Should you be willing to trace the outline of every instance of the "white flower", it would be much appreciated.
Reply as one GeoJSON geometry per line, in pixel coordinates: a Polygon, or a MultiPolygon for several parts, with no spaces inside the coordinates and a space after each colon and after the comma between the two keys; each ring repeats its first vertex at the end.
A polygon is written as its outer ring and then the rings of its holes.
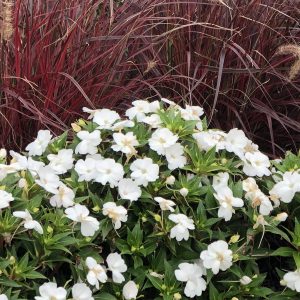
{"type": "Polygon", "coordinates": [[[214,194],[214,196],[218,201],[220,205],[218,212],[218,217],[223,218],[224,218],[225,221],[229,221],[232,217],[232,213],[234,213],[235,212],[234,207],[243,207],[244,203],[242,199],[234,197],[230,188],[228,187],[222,187],[217,190],[217,193],[214,194]]]}
{"type": "Polygon", "coordinates": [[[124,296],[125,300],[129,300],[136,299],[138,292],[138,288],[134,281],[128,281],[123,287],[122,294],[123,292],[123,298],[124,296]]]}
{"type": "Polygon", "coordinates": [[[133,133],[134,132],[127,132],[126,134],[120,133],[114,133],[113,136],[114,141],[116,144],[111,147],[114,151],[121,151],[122,153],[129,154],[135,154],[136,152],[135,148],[134,147],[139,145],[139,144],[136,137],[133,133]]]}
{"type": "Polygon", "coordinates": [[[84,283],[76,283],[72,288],[72,299],[75,300],[94,300],[94,298],[92,296],[92,292],[90,288],[84,283]]]}
{"type": "Polygon", "coordinates": [[[161,119],[160,119],[159,115],[155,114],[151,114],[153,115],[148,116],[144,118],[143,117],[143,122],[149,125],[153,128],[157,128],[161,127],[162,123],[161,119]]]}
{"type": "Polygon", "coordinates": [[[146,116],[146,114],[151,112],[151,110],[150,103],[146,101],[142,100],[137,100],[132,102],[132,107],[126,110],[126,116],[131,120],[135,118],[136,118],[138,122],[142,122],[143,120],[146,116]]]}
{"type": "Polygon", "coordinates": [[[118,120],[120,119],[120,117],[118,113],[112,110],[108,109],[102,109],[94,113],[93,122],[94,122],[99,125],[97,128],[98,129],[108,129],[108,130],[112,129],[112,125],[118,120]]]}
{"type": "Polygon", "coordinates": [[[7,155],[7,153],[6,149],[2,148],[0,150],[0,159],[5,159],[7,155]]]}
{"type": "Polygon", "coordinates": [[[1,294],[0,296],[0,300],[8,300],[7,296],[5,294],[1,294]]]}
{"type": "Polygon", "coordinates": [[[122,258],[120,254],[116,253],[112,253],[110,254],[109,254],[106,260],[109,270],[112,272],[112,276],[113,282],[117,283],[121,283],[125,280],[124,276],[120,273],[122,273],[127,271],[127,267],[124,260],[122,258]]]}
{"type": "Polygon", "coordinates": [[[165,153],[167,161],[168,161],[168,168],[171,170],[173,170],[177,168],[182,168],[186,165],[187,161],[186,157],[184,155],[184,148],[181,144],[177,143],[174,144],[174,145],[166,149],[165,153]]]}
{"type": "Polygon", "coordinates": [[[117,206],[116,203],[112,202],[108,202],[103,205],[103,209],[102,211],[103,215],[107,216],[112,220],[115,229],[119,229],[121,226],[121,222],[126,222],[127,220],[127,212],[126,208],[120,205],[121,206],[117,206]]]}
{"type": "Polygon", "coordinates": [[[73,155],[73,150],[71,149],[60,149],[57,154],[49,154],[47,157],[50,163],[49,162],[49,166],[53,169],[56,174],[63,174],[65,173],[73,167],[73,160],[74,162],[73,155]]]}
{"type": "Polygon", "coordinates": [[[24,210],[26,211],[17,211],[13,212],[13,216],[24,219],[24,228],[28,229],[32,229],[36,231],[40,234],[43,234],[43,229],[42,227],[37,221],[33,220],[32,216],[31,215],[27,209],[24,210]]]}
{"type": "Polygon", "coordinates": [[[31,158],[33,157],[29,157],[27,161],[27,168],[30,172],[32,176],[36,176],[38,174],[38,170],[46,165],[44,163],[40,161],[36,161],[31,158]]]}
{"type": "Polygon", "coordinates": [[[94,131],[90,133],[87,131],[81,131],[77,133],[77,137],[82,141],[76,146],[75,151],[76,154],[96,154],[98,150],[97,147],[101,142],[102,141],[100,131],[98,130],[94,130],[94,131]]]}
{"type": "Polygon", "coordinates": [[[132,180],[128,178],[123,178],[125,179],[120,180],[118,184],[118,191],[121,198],[127,200],[133,201],[137,201],[141,196],[142,195],[142,191],[138,184],[132,180]]]}
{"type": "Polygon", "coordinates": [[[226,172],[221,172],[213,176],[213,185],[212,183],[213,188],[217,191],[219,189],[223,187],[227,187],[228,186],[229,174],[226,172]]]}
{"type": "Polygon", "coordinates": [[[173,206],[177,205],[173,202],[173,201],[165,199],[161,197],[155,197],[154,199],[158,204],[159,202],[160,209],[163,211],[169,211],[174,212],[174,210],[173,206]]]}
{"type": "Polygon", "coordinates": [[[89,114],[88,119],[92,119],[97,111],[101,111],[101,109],[90,109],[86,107],[84,107],[83,106],[82,111],[87,113],[89,114]]]}
{"type": "Polygon", "coordinates": [[[73,190],[65,185],[66,184],[61,183],[58,189],[55,194],[55,195],[50,198],[50,203],[53,207],[57,207],[59,208],[63,206],[65,208],[69,207],[74,205],[74,202],[75,194],[73,190]]]}
{"type": "Polygon", "coordinates": [[[199,265],[195,263],[181,263],[175,271],[175,276],[177,280],[182,282],[186,282],[186,285],[184,290],[184,294],[188,297],[193,298],[196,296],[201,296],[202,292],[206,290],[206,283],[204,279],[203,280],[202,275],[204,275],[203,270],[200,265],[199,265]]]}
{"type": "Polygon", "coordinates": [[[289,272],[284,275],[283,279],[285,282],[287,287],[288,287],[292,290],[294,290],[300,293],[300,269],[297,270],[293,272],[289,272]]]}
{"type": "Polygon", "coordinates": [[[3,190],[0,190],[0,209],[2,209],[8,207],[9,207],[9,202],[13,201],[14,199],[11,193],[9,193],[3,190]]]}
{"type": "Polygon", "coordinates": [[[55,194],[57,189],[61,183],[58,176],[54,172],[49,166],[44,166],[46,167],[41,167],[38,171],[38,175],[39,179],[36,179],[35,182],[42,187],[47,191],[51,193],[55,194]]]}
{"type": "Polygon", "coordinates": [[[88,283],[94,286],[96,286],[97,289],[99,289],[99,282],[104,283],[107,281],[107,276],[105,268],[101,265],[97,263],[95,259],[91,257],[87,257],[85,263],[89,270],[87,275],[87,279],[88,283]]]}
{"type": "Polygon", "coordinates": [[[214,242],[209,245],[208,244],[208,249],[201,252],[200,257],[203,261],[203,264],[206,269],[212,269],[213,274],[217,274],[220,270],[224,271],[231,267],[232,263],[232,251],[228,249],[228,244],[224,241],[220,240],[214,242]]]}
{"type": "Polygon", "coordinates": [[[174,176],[172,175],[171,175],[167,177],[166,180],[166,184],[169,185],[173,185],[174,184],[176,180],[174,176]]]}
{"type": "Polygon", "coordinates": [[[232,129],[227,133],[225,140],[225,147],[228,152],[232,152],[234,153],[241,158],[242,158],[244,153],[244,149],[248,143],[249,140],[248,139],[245,135],[243,131],[236,128],[232,129]]]}
{"type": "Polygon", "coordinates": [[[248,193],[246,193],[246,198],[251,198],[253,193],[254,193],[258,190],[259,190],[258,186],[254,178],[253,178],[250,177],[242,181],[243,190],[248,193]]]}
{"type": "Polygon", "coordinates": [[[25,178],[21,178],[18,182],[18,187],[21,188],[26,188],[27,190],[28,184],[25,178]]]}
{"type": "Polygon", "coordinates": [[[67,218],[68,218],[76,222],[82,223],[81,224],[81,234],[84,236],[93,236],[95,233],[99,228],[99,223],[96,218],[92,217],[89,216],[89,210],[83,205],[77,204],[73,207],[67,208],[65,211],[67,218]]]}
{"type": "Polygon", "coordinates": [[[35,300],[65,300],[67,295],[67,291],[62,287],[57,287],[57,284],[52,282],[47,282],[49,283],[45,283],[39,287],[39,292],[41,296],[35,296],[35,300]]]}
{"type": "Polygon", "coordinates": [[[189,229],[194,230],[195,228],[194,221],[183,214],[170,214],[168,217],[171,221],[178,224],[171,228],[170,237],[172,238],[176,238],[177,241],[186,240],[186,242],[189,238],[189,229]]]}
{"type": "Polygon", "coordinates": [[[242,276],[241,280],[240,278],[240,283],[243,285],[247,285],[252,282],[252,279],[248,276],[244,275],[246,276],[242,276]]]}
{"type": "Polygon", "coordinates": [[[11,170],[8,170],[8,174],[9,173],[22,170],[26,170],[28,165],[28,161],[26,157],[21,155],[20,154],[16,152],[11,150],[10,153],[11,157],[12,155],[12,161],[11,159],[10,164],[9,166],[11,170]]]}
{"type": "Polygon", "coordinates": [[[215,145],[217,151],[221,150],[225,148],[225,139],[226,135],[227,134],[222,131],[209,129],[211,130],[200,132],[194,133],[192,136],[196,141],[200,150],[204,150],[207,151],[214,147],[215,145]]]}
{"type": "Polygon", "coordinates": [[[149,140],[149,145],[151,149],[155,151],[160,155],[165,155],[166,151],[166,149],[172,146],[177,142],[178,138],[178,136],[173,134],[169,129],[165,128],[160,128],[156,130],[155,130],[150,139],[149,140]]]}
{"type": "Polygon", "coordinates": [[[183,197],[186,197],[188,195],[189,191],[187,188],[184,187],[180,189],[179,192],[183,197]]]}
{"type": "Polygon", "coordinates": [[[199,106],[194,106],[186,105],[186,108],[180,110],[181,114],[181,117],[185,120],[200,120],[200,115],[201,117],[204,113],[204,109],[199,106]]]}
{"type": "Polygon", "coordinates": [[[270,192],[271,197],[276,198],[285,203],[290,203],[293,199],[295,195],[296,192],[300,192],[300,174],[297,172],[285,172],[283,175],[282,181],[276,183],[270,191],[269,194],[270,192]]]}
{"type": "Polygon", "coordinates": [[[123,129],[128,127],[129,128],[134,127],[134,122],[130,120],[123,120],[118,122],[117,122],[112,126],[112,130],[116,131],[120,131],[123,130],[123,129]]]}
{"type": "Polygon", "coordinates": [[[258,215],[256,218],[256,222],[253,227],[253,229],[257,229],[260,226],[264,227],[264,226],[268,225],[267,221],[265,220],[263,215],[258,215]]]}
{"type": "Polygon", "coordinates": [[[96,169],[96,173],[95,181],[100,183],[103,185],[109,183],[111,187],[113,187],[117,186],[119,181],[123,178],[124,172],[123,166],[119,163],[117,163],[112,159],[107,158],[109,159],[105,159],[97,161],[95,165],[96,169]]]}
{"type": "Polygon", "coordinates": [[[30,156],[37,155],[42,155],[43,153],[46,149],[50,141],[51,141],[52,135],[49,130],[40,130],[38,133],[36,140],[29,144],[28,146],[24,149],[28,151],[30,156]]]}
{"type": "Polygon", "coordinates": [[[263,193],[262,193],[260,189],[257,189],[255,192],[247,193],[246,196],[251,202],[252,207],[255,208],[259,206],[259,213],[265,216],[270,214],[270,213],[273,209],[272,203],[271,202],[267,196],[263,193]]]}
{"type": "Polygon", "coordinates": [[[265,175],[265,176],[269,176],[271,173],[269,169],[270,165],[270,162],[268,157],[262,153],[258,151],[251,153],[249,152],[245,153],[245,158],[243,159],[244,163],[243,172],[248,176],[256,176],[261,177],[265,175]]]}
{"type": "Polygon", "coordinates": [[[87,182],[92,180],[95,179],[97,172],[96,174],[96,169],[95,165],[96,163],[95,159],[88,157],[85,160],[79,159],[75,165],[75,170],[79,176],[78,180],[79,182],[83,181],[87,181],[87,182]]]}
{"type": "Polygon", "coordinates": [[[156,164],[154,164],[152,159],[150,158],[144,157],[146,158],[135,160],[130,166],[130,170],[132,171],[131,176],[131,178],[135,180],[135,182],[139,185],[147,186],[149,182],[153,182],[157,180],[159,177],[159,166],[156,164]]]}

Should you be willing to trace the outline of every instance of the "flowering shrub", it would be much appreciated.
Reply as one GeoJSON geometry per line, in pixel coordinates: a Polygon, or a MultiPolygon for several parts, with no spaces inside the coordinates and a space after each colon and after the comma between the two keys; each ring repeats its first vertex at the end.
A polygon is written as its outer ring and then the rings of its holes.
{"type": "Polygon", "coordinates": [[[166,99],[161,102],[134,101],[133,106],[126,111],[127,119],[122,120],[116,112],[107,109],[97,110],[83,109],[89,114],[88,121],[80,120],[72,125],[73,131],[54,139],[48,130],[41,130],[35,140],[26,147],[27,152],[22,154],[10,151],[10,160],[5,150],[1,149],[0,180],[0,252],[0,299],[72,300],[155,299],[175,300],[192,298],[201,299],[298,299],[300,290],[300,225],[298,221],[300,193],[300,157],[287,152],[285,159],[271,161],[238,128],[226,132],[207,128],[202,108],[192,106],[180,107],[166,99]]]}

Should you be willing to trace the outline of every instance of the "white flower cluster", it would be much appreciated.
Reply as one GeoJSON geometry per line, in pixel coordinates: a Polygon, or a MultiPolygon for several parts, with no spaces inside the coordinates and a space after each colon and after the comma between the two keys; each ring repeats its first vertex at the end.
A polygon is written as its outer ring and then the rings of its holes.
{"type": "MultiPolygon", "coordinates": [[[[78,126],[75,141],[65,149],[48,149],[56,141],[48,130],[39,131],[36,139],[25,148],[29,152],[25,156],[10,150],[11,159],[9,164],[0,164],[0,180],[11,174],[28,171],[33,179],[35,185],[44,190],[50,206],[55,210],[62,209],[64,218],[72,224],[74,232],[79,227],[81,236],[93,238],[101,231],[101,222],[104,218],[116,230],[121,231],[130,218],[131,209],[144,195],[151,193],[152,199],[148,200],[160,210],[161,216],[157,217],[163,232],[167,233],[168,238],[184,243],[188,241],[200,224],[199,220],[180,208],[180,200],[189,207],[188,197],[194,193],[180,180],[181,172],[191,171],[191,158],[187,153],[192,142],[201,153],[207,153],[214,148],[217,153],[228,152],[231,160],[238,159],[237,169],[248,177],[241,181],[242,189],[237,197],[230,172],[226,168],[221,172],[208,173],[210,177],[204,175],[199,185],[209,182],[213,190],[212,195],[217,207],[216,219],[229,222],[237,212],[251,208],[256,221],[254,229],[276,221],[283,222],[287,216],[286,212],[279,213],[275,218],[271,216],[273,210],[279,207],[281,202],[290,203],[300,189],[300,174],[298,170],[284,172],[270,190],[268,195],[258,184],[254,178],[273,175],[268,157],[259,151],[257,146],[248,139],[242,130],[232,129],[227,133],[220,130],[205,130],[201,118],[204,110],[200,107],[186,105],[185,109],[168,100],[162,99],[174,109],[174,118],[179,118],[193,125],[188,142],[183,144],[182,139],[185,134],[182,127],[178,130],[172,127],[172,122],[167,126],[162,115],[162,106],[158,101],[150,102],[138,100],[124,113],[129,119],[122,120],[119,114],[109,109],[91,110],[85,107],[83,111],[89,113],[90,126],[78,126]],[[78,197],[78,190],[80,185],[88,189],[93,184],[97,184],[97,189],[109,189],[111,195],[103,200],[103,204],[94,203],[92,209],[78,197]],[[146,124],[148,137],[146,143],[150,151],[144,152],[145,145],[137,127],[140,124],[146,124]],[[174,196],[165,198],[159,194],[161,187],[161,179],[174,196]],[[77,185],[75,189],[71,183],[73,179],[77,185]],[[101,148],[109,148],[105,153],[101,148]]],[[[178,281],[185,283],[184,294],[189,297],[201,296],[207,287],[205,277],[209,269],[215,275],[230,268],[233,264],[233,250],[229,249],[230,243],[214,237],[215,241],[210,243],[206,250],[200,251],[198,260],[180,263],[175,271],[175,276],[178,281]]],[[[85,259],[86,279],[90,286],[100,289],[100,285],[109,281],[120,284],[126,281],[124,274],[128,269],[124,259],[116,251],[106,256],[106,265],[89,256],[85,259]]],[[[43,221],[34,220],[34,211],[26,209],[13,211],[12,215],[20,220],[26,230],[33,230],[36,235],[44,235],[43,221]]],[[[36,300],[54,299],[59,300],[67,299],[67,290],[53,282],[48,282],[39,287],[40,296],[35,296],[36,300]]],[[[85,283],[76,283],[72,288],[72,300],[93,300],[92,291],[85,283]]],[[[284,282],[290,289],[300,292],[300,274],[297,270],[284,275],[284,282]]],[[[139,287],[132,281],[128,281],[123,288],[123,298],[128,299],[136,299],[139,287]]],[[[11,192],[0,189],[0,209],[8,208],[15,199],[11,192]]],[[[19,176],[18,187],[27,192],[28,183],[25,176],[19,176]]],[[[242,276],[241,285],[247,285],[252,281],[248,276],[242,276]]],[[[0,152],[0,159],[6,160],[7,154],[3,148],[0,152]]],[[[194,175],[187,176],[187,183],[193,181],[194,175]]]]}

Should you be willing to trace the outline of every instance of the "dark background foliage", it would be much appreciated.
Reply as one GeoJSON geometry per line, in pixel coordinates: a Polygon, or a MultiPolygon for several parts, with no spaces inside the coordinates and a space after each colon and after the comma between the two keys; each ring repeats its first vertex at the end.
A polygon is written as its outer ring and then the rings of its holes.
{"type": "MultiPolygon", "coordinates": [[[[211,125],[227,130],[233,127],[242,128],[268,155],[281,156],[284,150],[296,151],[300,143],[300,80],[298,75],[289,78],[290,69],[300,64],[300,24],[300,2],[296,0],[186,0],[84,1],[76,0],[54,1],[12,0],[12,12],[11,27],[12,35],[5,36],[2,30],[0,56],[1,77],[0,82],[0,121],[1,147],[21,149],[35,136],[38,129],[48,127],[57,135],[72,122],[80,117],[82,106],[114,108],[122,112],[133,99],[165,97],[180,103],[187,102],[204,107],[211,125]],[[293,44],[286,51],[278,51],[278,46],[293,44]]],[[[2,24],[7,19],[2,8],[2,24]]]]}

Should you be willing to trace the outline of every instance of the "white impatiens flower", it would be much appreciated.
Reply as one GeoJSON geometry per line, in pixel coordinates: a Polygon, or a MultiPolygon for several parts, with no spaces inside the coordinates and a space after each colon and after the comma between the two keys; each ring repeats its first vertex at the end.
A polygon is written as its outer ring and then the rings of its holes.
{"type": "Polygon", "coordinates": [[[283,175],[282,181],[276,183],[270,191],[271,198],[278,199],[283,202],[286,203],[290,203],[293,199],[295,195],[296,192],[300,192],[300,174],[297,172],[285,172],[283,175]]]}
{"type": "Polygon", "coordinates": [[[142,191],[138,184],[131,179],[127,178],[123,178],[125,179],[120,180],[118,184],[118,191],[121,198],[127,200],[133,201],[137,201],[141,196],[142,195],[142,191]]]}
{"type": "Polygon", "coordinates": [[[92,292],[90,288],[84,283],[76,283],[72,288],[72,300],[94,300],[94,297],[92,297],[92,292]]]}
{"type": "Polygon", "coordinates": [[[142,122],[146,116],[146,114],[151,112],[151,107],[149,102],[144,100],[136,100],[132,102],[132,107],[126,110],[126,116],[131,120],[135,118],[136,118],[138,122],[142,122]]]}
{"type": "Polygon", "coordinates": [[[228,185],[229,178],[229,174],[226,172],[221,172],[213,176],[213,185],[212,183],[213,188],[217,191],[219,189],[223,187],[227,187],[228,185]]]}
{"type": "Polygon", "coordinates": [[[22,170],[26,170],[28,165],[28,161],[26,157],[16,152],[11,150],[9,153],[12,158],[10,162],[10,163],[9,167],[11,168],[11,172],[19,171],[22,170]]]}
{"type": "Polygon", "coordinates": [[[57,207],[59,208],[63,206],[65,208],[69,207],[74,205],[74,202],[75,194],[73,190],[65,185],[66,184],[61,183],[58,189],[55,194],[55,195],[50,198],[50,203],[53,207],[57,207]]]}
{"type": "Polygon", "coordinates": [[[290,272],[286,273],[283,278],[284,282],[285,282],[286,286],[292,290],[297,291],[299,294],[300,292],[300,269],[297,270],[292,272],[290,272]]]}
{"type": "Polygon", "coordinates": [[[184,120],[196,120],[194,121],[200,120],[200,115],[201,117],[204,113],[204,111],[202,107],[198,106],[194,106],[186,105],[185,109],[182,109],[180,110],[181,116],[184,120]]]}
{"type": "Polygon", "coordinates": [[[44,163],[40,161],[33,160],[32,157],[29,157],[27,161],[27,168],[30,172],[33,177],[37,176],[38,172],[39,169],[45,166],[45,163],[44,163]]]}
{"type": "Polygon", "coordinates": [[[116,253],[112,253],[108,255],[106,260],[108,267],[108,269],[112,272],[112,276],[113,282],[117,283],[121,283],[126,280],[122,274],[122,273],[127,271],[127,267],[124,260],[122,258],[120,254],[116,253]]]}
{"type": "Polygon", "coordinates": [[[269,169],[270,165],[270,162],[268,157],[262,153],[258,151],[251,153],[249,152],[245,153],[245,156],[243,160],[244,162],[243,172],[248,176],[256,176],[261,177],[265,175],[265,176],[269,176],[271,173],[269,169]]]}
{"type": "Polygon", "coordinates": [[[259,189],[255,190],[257,191],[251,193],[247,192],[245,197],[251,201],[251,205],[254,209],[255,208],[259,206],[259,212],[260,214],[265,216],[269,215],[273,208],[272,204],[269,198],[259,189]]]}
{"type": "Polygon", "coordinates": [[[112,110],[108,109],[103,109],[96,111],[93,117],[93,122],[94,122],[99,125],[97,128],[98,129],[108,129],[108,130],[112,129],[112,125],[118,120],[120,119],[120,117],[118,113],[112,110]]]}
{"type": "Polygon", "coordinates": [[[160,155],[165,155],[166,151],[166,149],[172,146],[177,142],[178,138],[178,136],[172,133],[169,129],[165,128],[160,128],[155,131],[154,132],[149,140],[149,145],[151,149],[155,151],[160,155]]]}
{"type": "Polygon", "coordinates": [[[220,205],[219,209],[218,210],[218,217],[222,218],[226,221],[228,221],[232,218],[232,214],[235,212],[234,207],[243,207],[244,203],[242,199],[233,196],[231,189],[228,187],[222,187],[217,190],[217,193],[214,194],[214,196],[218,201],[220,205]]]}
{"type": "Polygon", "coordinates": [[[97,172],[96,174],[96,170],[95,163],[96,165],[96,160],[90,157],[86,157],[85,161],[81,159],[76,162],[75,166],[75,170],[77,173],[79,177],[78,180],[79,182],[83,181],[87,181],[88,182],[94,179],[95,179],[97,172]]]}
{"type": "Polygon", "coordinates": [[[36,179],[35,182],[42,187],[47,191],[54,194],[56,193],[57,189],[61,183],[58,176],[54,172],[49,166],[44,166],[46,167],[42,167],[37,171],[39,179],[36,179]]]}
{"type": "Polygon", "coordinates": [[[249,140],[248,139],[245,135],[243,131],[236,128],[232,129],[227,133],[225,140],[225,147],[228,152],[232,152],[234,153],[241,158],[243,157],[245,151],[244,150],[244,149],[247,145],[249,140]]]}
{"type": "Polygon", "coordinates": [[[38,133],[36,140],[35,140],[26,147],[25,150],[29,152],[27,153],[31,156],[38,155],[42,155],[43,153],[46,149],[48,145],[51,140],[52,136],[49,130],[40,130],[38,133]]]}
{"type": "Polygon", "coordinates": [[[87,131],[81,131],[77,133],[77,137],[81,140],[77,146],[76,145],[75,152],[77,154],[96,154],[98,150],[97,147],[101,142],[102,141],[100,131],[98,130],[94,130],[94,131],[90,133],[87,131]]]}
{"type": "Polygon", "coordinates": [[[201,252],[200,257],[202,259],[204,267],[207,269],[211,269],[214,274],[217,274],[220,270],[224,271],[231,267],[232,263],[232,252],[229,248],[228,250],[228,244],[224,241],[220,240],[214,242],[209,245],[208,244],[208,249],[201,252]]]}
{"type": "Polygon", "coordinates": [[[40,234],[43,234],[43,229],[39,222],[38,222],[34,220],[33,219],[31,215],[27,209],[24,210],[26,211],[17,211],[13,212],[13,216],[20,218],[24,220],[23,222],[24,228],[28,229],[32,229],[36,231],[40,234]]]}
{"type": "Polygon", "coordinates": [[[126,208],[120,205],[121,206],[117,206],[116,203],[112,202],[108,202],[103,205],[103,209],[102,211],[103,215],[107,216],[112,220],[115,229],[119,229],[121,226],[121,222],[126,222],[127,220],[127,212],[126,208]]]}
{"type": "Polygon", "coordinates": [[[155,197],[154,199],[158,204],[159,202],[160,208],[163,211],[169,211],[174,212],[174,210],[173,206],[177,205],[173,202],[173,201],[165,199],[166,198],[159,197],[155,197]]]}
{"type": "Polygon", "coordinates": [[[57,284],[52,282],[47,282],[49,283],[45,283],[39,287],[39,290],[40,296],[35,296],[35,300],[66,300],[67,292],[63,287],[57,287],[57,284]]]}
{"type": "Polygon", "coordinates": [[[175,271],[175,276],[177,280],[182,282],[186,282],[186,285],[184,290],[184,294],[188,297],[193,298],[196,296],[201,296],[202,292],[206,290],[206,281],[201,277],[204,275],[203,268],[199,265],[195,263],[181,263],[175,271]]]}
{"type": "Polygon", "coordinates": [[[0,300],[8,300],[7,296],[4,294],[0,294],[0,300]]]}
{"type": "Polygon", "coordinates": [[[97,289],[99,289],[99,282],[104,283],[107,281],[107,276],[105,268],[101,265],[97,263],[97,262],[94,258],[90,257],[87,257],[85,263],[89,270],[87,275],[87,279],[88,283],[92,285],[92,286],[96,286],[97,289]]]}
{"type": "Polygon", "coordinates": [[[7,150],[5,148],[1,148],[0,151],[0,159],[5,159],[7,155],[7,150]]]}
{"type": "Polygon", "coordinates": [[[149,182],[153,182],[157,180],[159,177],[159,166],[156,164],[152,162],[154,161],[150,158],[144,157],[146,158],[140,159],[136,159],[130,166],[130,170],[132,171],[131,176],[131,178],[135,180],[135,182],[139,185],[147,186],[149,182]]]}
{"type": "Polygon", "coordinates": [[[96,218],[89,216],[89,211],[86,206],[79,204],[77,204],[73,207],[67,208],[65,211],[67,218],[68,218],[76,222],[81,223],[81,234],[84,236],[93,236],[95,233],[99,228],[99,223],[96,218]]]}
{"type": "Polygon", "coordinates": [[[122,153],[129,154],[135,154],[136,152],[135,148],[133,148],[139,145],[139,144],[136,137],[133,133],[134,132],[127,132],[126,134],[120,133],[115,133],[113,134],[113,138],[115,143],[116,144],[111,147],[114,151],[121,151],[122,153]]]}
{"type": "Polygon", "coordinates": [[[123,287],[122,293],[125,300],[131,300],[136,299],[138,292],[138,288],[134,281],[128,281],[123,287]]]}
{"type": "Polygon", "coordinates": [[[134,122],[130,120],[122,120],[117,122],[112,126],[112,130],[116,131],[120,131],[124,129],[125,128],[129,128],[134,127],[134,122]]]}
{"type": "Polygon", "coordinates": [[[259,189],[259,188],[254,178],[248,177],[250,178],[244,179],[242,183],[243,189],[246,193],[246,198],[252,198],[252,194],[256,193],[259,189]]]}
{"type": "Polygon", "coordinates": [[[95,181],[100,183],[103,185],[109,183],[112,188],[118,185],[118,182],[123,178],[124,172],[123,166],[119,163],[117,163],[112,159],[107,158],[102,160],[97,161],[95,165],[96,169],[96,174],[95,181]]]}
{"type": "Polygon", "coordinates": [[[177,168],[182,168],[186,165],[187,161],[187,159],[184,155],[184,147],[180,144],[179,143],[175,143],[174,145],[166,149],[165,153],[168,164],[168,168],[171,170],[173,170],[177,168]]]}
{"type": "Polygon", "coordinates": [[[215,145],[217,151],[221,150],[225,148],[225,141],[226,133],[222,131],[218,130],[214,130],[210,129],[211,130],[194,133],[192,136],[195,139],[200,150],[204,150],[207,151],[214,147],[215,145]]]}
{"type": "Polygon", "coordinates": [[[9,207],[9,203],[14,200],[14,199],[11,193],[9,193],[3,190],[0,190],[0,209],[2,209],[8,207],[9,207]]]}
{"type": "Polygon", "coordinates": [[[57,154],[49,154],[47,157],[49,161],[49,165],[53,170],[56,174],[63,174],[65,173],[73,167],[73,160],[74,162],[73,155],[73,150],[71,149],[60,149],[57,154]]]}
{"type": "Polygon", "coordinates": [[[159,116],[160,115],[155,114],[151,114],[153,115],[148,116],[144,118],[143,117],[143,122],[151,126],[151,128],[160,128],[162,124],[162,122],[159,116]]]}
{"type": "Polygon", "coordinates": [[[172,238],[176,238],[177,241],[186,240],[186,242],[189,238],[189,230],[194,230],[195,228],[194,222],[193,219],[187,217],[186,215],[182,214],[170,214],[168,217],[171,221],[178,224],[171,228],[170,237],[172,238]]]}

